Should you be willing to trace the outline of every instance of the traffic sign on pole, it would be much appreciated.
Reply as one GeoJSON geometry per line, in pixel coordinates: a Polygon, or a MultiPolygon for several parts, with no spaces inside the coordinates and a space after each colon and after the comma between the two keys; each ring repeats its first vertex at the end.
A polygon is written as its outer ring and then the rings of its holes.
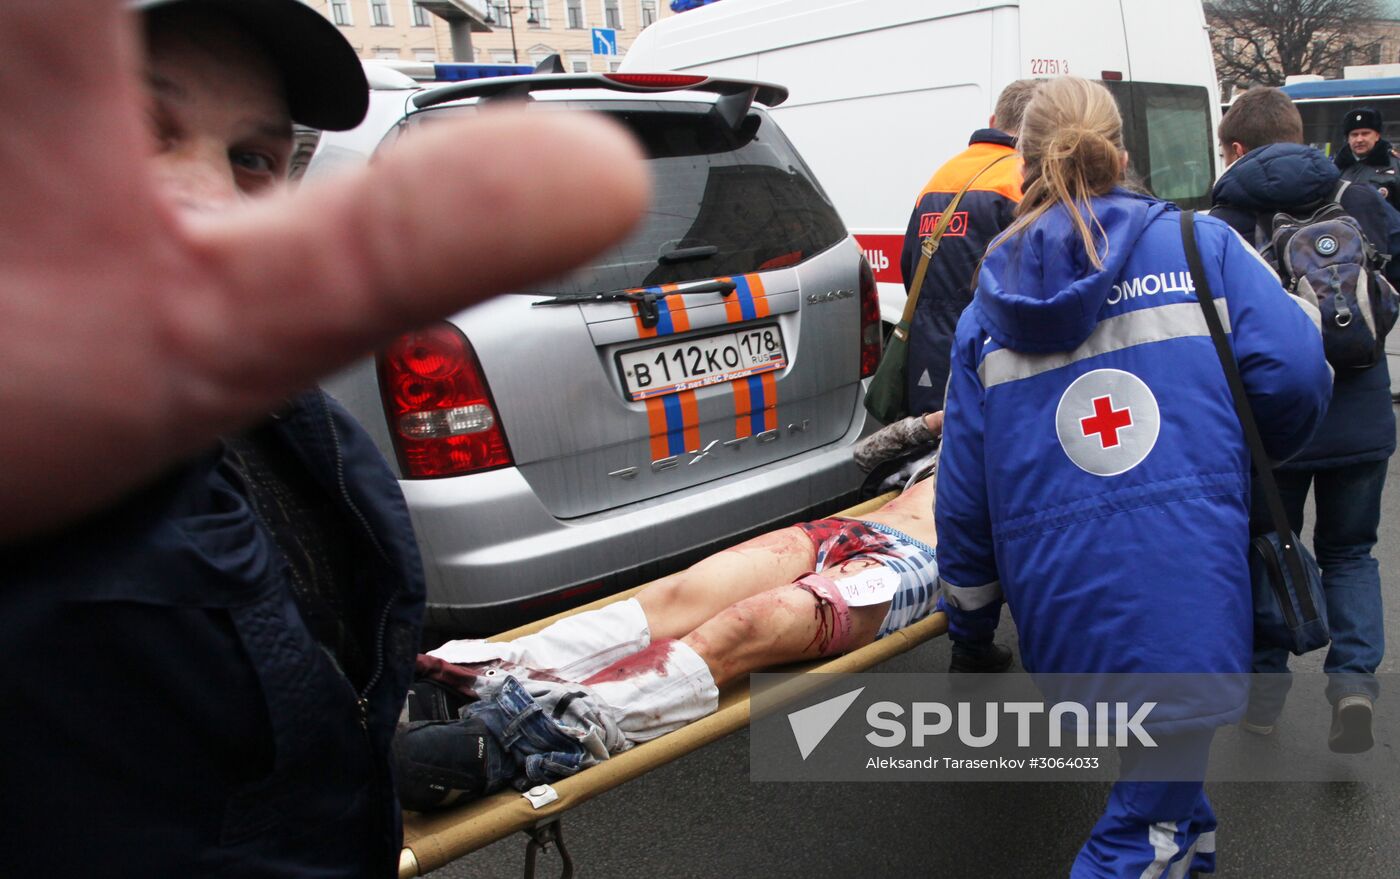
{"type": "Polygon", "coordinates": [[[592,54],[614,56],[618,54],[616,29],[608,28],[592,28],[592,54]]]}

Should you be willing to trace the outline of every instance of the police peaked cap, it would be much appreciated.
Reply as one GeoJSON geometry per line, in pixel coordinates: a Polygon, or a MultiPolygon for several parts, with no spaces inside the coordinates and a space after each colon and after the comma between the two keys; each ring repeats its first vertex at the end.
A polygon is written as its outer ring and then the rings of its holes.
{"type": "Polygon", "coordinates": [[[356,53],[334,24],[300,0],[131,0],[131,6],[143,13],[184,8],[218,14],[237,24],[266,51],[281,74],[292,120],[308,127],[329,130],[346,130],[359,125],[368,109],[368,84],[356,53]]]}
{"type": "Polygon", "coordinates": [[[1344,124],[1344,133],[1349,135],[1353,130],[1366,129],[1381,132],[1383,123],[1381,115],[1375,108],[1357,108],[1348,112],[1344,124]]]}

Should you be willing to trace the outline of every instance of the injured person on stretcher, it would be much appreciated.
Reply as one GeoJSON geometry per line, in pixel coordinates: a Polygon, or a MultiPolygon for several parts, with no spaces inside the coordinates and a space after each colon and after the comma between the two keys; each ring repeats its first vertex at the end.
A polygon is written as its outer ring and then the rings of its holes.
{"type": "Polygon", "coordinates": [[[457,640],[422,655],[393,747],[403,807],[421,811],[471,800],[511,785],[520,789],[555,781],[714,712],[720,687],[755,670],[849,652],[930,615],[938,601],[933,504],[935,480],[932,461],[897,497],[861,518],[827,518],[770,532],[710,556],[687,569],[649,584],[632,598],[559,620],[540,631],[511,641],[457,640]]]}

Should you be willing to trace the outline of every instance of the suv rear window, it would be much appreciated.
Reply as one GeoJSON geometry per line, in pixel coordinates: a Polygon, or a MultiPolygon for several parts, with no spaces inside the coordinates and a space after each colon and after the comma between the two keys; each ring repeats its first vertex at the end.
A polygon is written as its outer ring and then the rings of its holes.
{"type": "MultiPolygon", "coordinates": [[[[535,106],[601,110],[630,130],[640,140],[652,172],[652,204],[636,232],[582,269],[529,291],[540,295],[617,290],[744,274],[796,264],[844,240],[848,234],[835,210],[789,142],[765,113],[752,111],[736,131],[711,112],[708,103],[610,102],[604,107],[584,102],[548,101],[535,106]]],[[[420,114],[418,120],[434,115],[432,111],[420,114]]]]}

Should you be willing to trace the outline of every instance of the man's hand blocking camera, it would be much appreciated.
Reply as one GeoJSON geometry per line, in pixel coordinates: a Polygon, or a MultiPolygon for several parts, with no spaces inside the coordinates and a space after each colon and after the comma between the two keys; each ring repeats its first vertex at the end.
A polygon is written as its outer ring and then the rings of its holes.
{"type": "Polygon", "coordinates": [[[625,234],[643,210],[648,188],[636,145],[612,125],[585,117],[503,111],[406,141],[370,168],[292,195],[275,192],[214,216],[159,196],[150,168],[151,139],[135,17],[120,0],[56,0],[0,4],[0,107],[11,124],[0,144],[0,197],[5,225],[0,256],[0,541],[33,533],[94,510],[225,433],[252,422],[287,396],[393,335],[512,287],[565,271],[625,234]]]}

